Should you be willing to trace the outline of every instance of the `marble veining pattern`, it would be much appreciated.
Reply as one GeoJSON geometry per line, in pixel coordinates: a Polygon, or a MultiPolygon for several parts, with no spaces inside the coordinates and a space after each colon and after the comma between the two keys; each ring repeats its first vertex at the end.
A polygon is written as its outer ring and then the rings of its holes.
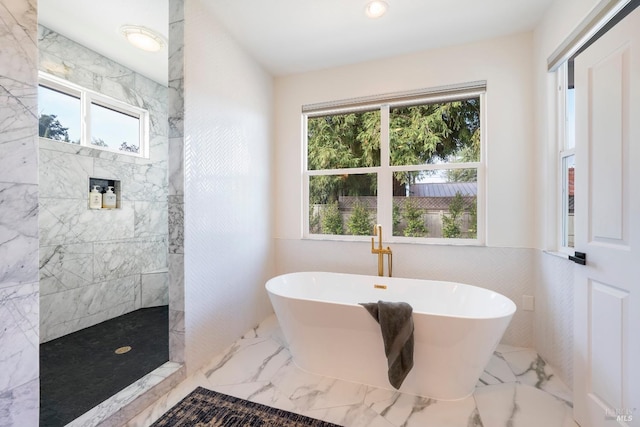
{"type": "Polygon", "coordinates": [[[123,277],[138,273],[151,272],[166,268],[167,264],[167,241],[166,236],[152,236],[143,238],[132,239],[123,241],[94,242],[94,280],[103,280],[123,277]]]}
{"type": "Polygon", "coordinates": [[[38,245],[38,189],[36,185],[15,183],[0,183],[0,261],[0,287],[24,283],[29,283],[37,281],[38,245]]]}
{"type": "MultiPolygon", "coordinates": [[[[33,184],[37,184],[37,156],[32,155],[37,148],[35,130],[32,126],[37,123],[35,114],[37,99],[35,86],[11,79],[4,72],[6,71],[0,61],[0,155],[2,159],[2,168],[0,168],[0,182],[7,182],[33,184]]],[[[3,52],[6,46],[3,42],[3,52]]]]}
{"type": "Polygon", "coordinates": [[[162,202],[134,201],[134,231],[135,237],[154,236],[160,235],[167,236],[168,212],[168,203],[165,201],[162,202]]]}
{"type": "Polygon", "coordinates": [[[36,2],[31,1],[7,1],[0,3],[0,37],[2,48],[0,52],[0,158],[2,162],[0,169],[0,182],[15,183],[37,184],[37,165],[35,129],[37,99],[36,76],[37,47],[35,38],[36,18],[36,2]]]}
{"type": "Polygon", "coordinates": [[[40,245],[51,245],[77,243],[84,243],[107,240],[134,238],[134,207],[132,203],[125,203],[120,209],[102,210],[90,210],[86,199],[58,199],[40,197],[40,224],[41,234],[40,245]],[[109,227],[106,234],[105,226],[109,227]]]}
{"type": "Polygon", "coordinates": [[[41,328],[41,342],[45,342],[84,328],[94,325],[103,321],[132,311],[141,307],[140,274],[90,284],[86,286],[41,296],[41,310],[40,315],[42,324],[46,324],[48,328],[41,328]],[[62,306],[66,310],[58,310],[62,306]]]}
{"type": "Polygon", "coordinates": [[[71,289],[84,287],[93,283],[93,244],[89,243],[81,243],[77,244],[41,246],[40,251],[40,294],[43,296],[71,289]]]}
{"type": "Polygon", "coordinates": [[[38,57],[36,33],[37,5],[36,0],[3,0],[0,4],[0,350],[0,426],[32,426],[38,424],[39,392],[38,345],[39,341],[38,240],[38,201],[37,104],[37,63],[38,57]]]}
{"type": "Polygon", "coordinates": [[[174,389],[128,423],[129,427],[148,426],[192,390],[198,386],[349,427],[418,427],[427,426],[450,427],[577,427],[572,418],[571,392],[554,374],[551,368],[532,349],[500,345],[479,381],[473,395],[459,401],[440,401],[321,376],[303,371],[294,364],[275,315],[271,315],[255,328],[249,331],[241,338],[174,389]]]}
{"type": "Polygon", "coordinates": [[[151,307],[165,305],[169,304],[167,291],[169,283],[168,273],[165,270],[164,272],[144,273],[141,276],[141,303],[142,307],[151,307]]]}
{"type": "Polygon", "coordinates": [[[170,201],[168,206],[169,214],[168,212],[169,235],[169,253],[174,254],[184,254],[184,204],[182,196],[170,196],[170,201]]]}
{"type": "Polygon", "coordinates": [[[0,365],[3,373],[0,377],[0,390],[6,390],[14,386],[28,383],[38,377],[38,358],[29,357],[30,352],[38,353],[38,296],[37,283],[0,288],[0,340],[0,365]]]}
{"type": "Polygon", "coordinates": [[[168,124],[169,144],[168,173],[169,185],[168,194],[169,212],[168,216],[169,240],[168,270],[169,284],[169,352],[171,361],[185,362],[186,353],[185,349],[186,341],[185,327],[184,252],[184,28],[185,24],[184,15],[184,0],[169,0],[169,15],[168,78],[169,82],[168,91],[168,124]]]}

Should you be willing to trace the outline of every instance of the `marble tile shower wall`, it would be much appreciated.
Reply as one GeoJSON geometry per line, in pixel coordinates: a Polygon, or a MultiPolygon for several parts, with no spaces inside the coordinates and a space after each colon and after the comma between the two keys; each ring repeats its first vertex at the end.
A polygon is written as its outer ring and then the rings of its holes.
{"type": "Polygon", "coordinates": [[[65,79],[81,86],[148,110],[150,114],[150,159],[143,159],[60,142],[41,139],[39,144],[40,212],[40,341],[45,342],[142,307],[168,304],[167,254],[168,250],[168,168],[167,88],[144,77],[40,25],[38,31],[41,70],[65,79]],[[88,177],[95,177],[120,180],[122,188],[121,208],[113,210],[88,210],[88,177]]]}
{"type": "Polygon", "coordinates": [[[168,95],[169,117],[169,157],[168,161],[169,179],[169,194],[168,198],[169,218],[169,252],[168,257],[169,279],[169,339],[170,361],[185,362],[185,336],[184,259],[184,95],[184,0],[169,0],[169,91],[168,95]]]}
{"type": "Polygon", "coordinates": [[[0,285],[0,384],[0,425],[32,426],[38,424],[39,394],[38,306],[39,302],[38,283],[38,215],[37,124],[37,54],[36,33],[37,17],[35,0],[3,0],[0,4],[0,285]]]}

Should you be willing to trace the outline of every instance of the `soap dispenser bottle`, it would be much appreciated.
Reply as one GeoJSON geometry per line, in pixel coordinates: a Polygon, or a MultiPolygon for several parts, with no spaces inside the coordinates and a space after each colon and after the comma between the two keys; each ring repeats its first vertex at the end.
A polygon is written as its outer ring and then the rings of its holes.
{"type": "Polygon", "coordinates": [[[116,208],[116,195],[113,191],[114,186],[108,186],[108,187],[107,191],[103,194],[102,195],[102,207],[105,208],[110,208],[108,209],[116,208]]]}
{"type": "Polygon", "coordinates": [[[100,186],[94,185],[92,190],[89,193],[89,208],[92,209],[101,209],[102,205],[102,195],[100,191],[100,186]]]}

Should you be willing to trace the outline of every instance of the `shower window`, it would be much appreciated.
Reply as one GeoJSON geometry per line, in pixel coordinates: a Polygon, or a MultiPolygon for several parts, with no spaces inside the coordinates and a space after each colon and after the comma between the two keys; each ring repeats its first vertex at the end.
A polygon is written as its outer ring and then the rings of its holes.
{"type": "Polygon", "coordinates": [[[40,83],[38,91],[39,127],[39,137],[127,155],[148,158],[148,132],[149,126],[148,111],[105,96],[44,73],[40,73],[40,83]]]}
{"type": "Polygon", "coordinates": [[[483,205],[482,107],[485,89],[484,82],[479,82],[471,87],[453,87],[323,104],[303,107],[305,153],[304,178],[304,237],[330,237],[343,240],[360,240],[357,235],[371,236],[374,223],[382,224],[391,240],[412,240],[417,242],[479,244],[484,242],[483,205]]]}
{"type": "Polygon", "coordinates": [[[39,131],[39,136],[44,138],[77,144],[80,144],[81,138],[81,96],[79,92],[73,91],[65,92],[41,85],[38,89],[39,131]]]}
{"type": "Polygon", "coordinates": [[[118,150],[133,153],[138,153],[140,148],[140,118],[115,109],[92,102],[90,111],[91,123],[91,144],[98,146],[105,147],[110,150],[114,151],[118,150]]]}

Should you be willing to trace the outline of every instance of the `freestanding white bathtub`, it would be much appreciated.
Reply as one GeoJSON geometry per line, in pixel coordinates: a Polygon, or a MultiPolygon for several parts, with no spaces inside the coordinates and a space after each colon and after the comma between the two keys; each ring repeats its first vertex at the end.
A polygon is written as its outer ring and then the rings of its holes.
{"type": "Polygon", "coordinates": [[[441,400],[458,400],[470,395],[516,310],[515,304],[507,297],[489,290],[459,283],[320,272],[302,272],[282,275],[271,279],[265,285],[295,363],[304,370],[326,376],[393,390],[388,380],[386,360],[380,327],[374,318],[358,303],[383,301],[406,302],[413,306],[414,337],[414,366],[405,379],[399,390],[408,393],[441,400]]]}

